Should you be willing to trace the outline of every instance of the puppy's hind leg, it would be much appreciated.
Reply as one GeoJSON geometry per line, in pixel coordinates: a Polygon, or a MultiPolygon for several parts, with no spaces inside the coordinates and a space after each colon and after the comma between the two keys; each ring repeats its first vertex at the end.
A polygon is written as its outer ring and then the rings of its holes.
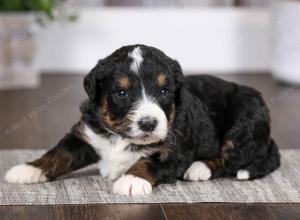
{"type": "Polygon", "coordinates": [[[229,111],[230,113],[227,122],[228,129],[223,139],[231,140],[234,144],[233,150],[226,153],[227,158],[225,167],[226,171],[226,175],[235,177],[239,180],[248,180],[262,177],[268,174],[280,166],[280,158],[277,146],[270,136],[270,118],[268,109],[261,96],[251,89],[246,89],[242,92],[237,94],[232,100],[229,111]]]}
{"type": "Polygon", "coordinates": [[[273,140],[271,139],[267,153],[265,155],[261,157],[257,157],[250,165],[245,168],[241,169],[237,171],[236,178],[239,180],[249,180],[263,177],[275,170],[280,166],[280,155],[278,151],[278,148],[273,140]]]}
{"type": "Polygon", "coordinates": [[[192,181],[203,181],[208,180],[214,178],[221,177],[225,175],[225,167],[227,156],[228,151],[231,151],[234,147],[232,142],[230,141],[225,141],[217,158],[209,160],[201,160],[193,162],[189,168],[186,171],[183,176],[184,181],[185,180],[192,181]]]}
{"type": "Polygon", "coordinates": [[[240,180],[245,180],[259,178],[268,174],[280,166],[280,158],[277,147],[273,140],[270,137],[270,121],[268,109],[260,95],[252,89],[245,89],[244,91],[235,95],[232,99],[228,113],[228,117],[226,123],[225,131],[223,138],[224,143],[221,147],[218,157],[212,160],[201,161],[201,164],[197,162],[198,165],[197,170],[194,164],[189,168],[184,176],[185,179],[190,180],[203,180],[215,177],[235,177],[240,180]],[[211,174],[209,178],[208,171],[209,170],[211,174]],[[205,179],[201,176],[205,174],[205,179]]]}
{"type": "Polygon", "coordinates": [[[40,158],[31,162],[21,164],[11,168],[6,174],[4,178],[7,182],[16,183],[34,183],[50,181],[55,179],[60,176],[64,175],[88,165],[97,162],[99,159],[99,157],[92,147],[81,139],[73,130],[72,132],[68,134],[58,143],[56,147],[49,151],[40,158]]]}

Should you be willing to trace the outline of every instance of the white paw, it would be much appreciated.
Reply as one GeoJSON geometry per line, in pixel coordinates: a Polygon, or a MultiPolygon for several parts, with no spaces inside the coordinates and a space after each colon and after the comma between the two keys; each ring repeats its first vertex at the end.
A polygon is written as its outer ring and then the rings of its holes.
{"type": "Polygon", "coordinates": [[[26,164],[21,164],[11,168],[6,174],[4,178],[7,182],[14,183],[31,183],[46,182],[47,180],[46,176],[42,173],[42,170],[33,166],[26,164]]]}
{"type": "Polygon", "coordinates": [[[127,175],[120,177],[114,184],[113,188],[113,192],[120,195],[128,195],[126,196],[133,195],[131,196],[140,195],[147,195],[151,193],[152,191],[152,185],[146,180],[142,178],[131,175],[127,175]]]}
{"type": "Polygon", "coordinates": [[[186,180],[192,181],[196,181],[203,180],[201,181],[208,180],[209,180],[211,176],[211,171],[209,167],[204,163],[200,161],[196,161],[190,166],[184,174],[183,178],[186,180]]]}
{"type": "Polygon", "coordinates": [[[236,176],[238,180],[248,180],[250,176],[250,175],[249,171],[245,170],[238,170],[237,175],[238,176],[236,176]]]}

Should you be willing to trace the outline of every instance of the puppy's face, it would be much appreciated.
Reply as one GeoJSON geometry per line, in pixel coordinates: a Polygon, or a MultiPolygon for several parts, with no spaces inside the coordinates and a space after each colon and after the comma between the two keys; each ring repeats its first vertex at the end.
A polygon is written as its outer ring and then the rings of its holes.
{"type": "Polygon", "coordinates": [[[116,51],[112,55],[101,61],[98,64],[85,79],[85,87],[91,101],[95,103],[99,106],[98,112],[101,123],[105,129],[111,133],[117,134],[127,139],[129,142],[140,145],[155,143],[162,141],[167,137],[168,131],[172,124],[175,116],[175,97],[180,86],[182,75],[180,67],[177,62],[171,59],[158,50],[154,48],[143,46],[127,46],[116,51]]]}

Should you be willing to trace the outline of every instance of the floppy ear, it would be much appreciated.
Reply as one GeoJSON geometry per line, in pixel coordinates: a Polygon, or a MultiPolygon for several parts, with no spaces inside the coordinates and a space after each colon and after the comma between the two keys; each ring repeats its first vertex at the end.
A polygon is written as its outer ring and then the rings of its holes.
{"type": "Polygon", "coordinates": [[[104,63],[105,59],[101,60],[99,60],[96,66],[85,76],[84,81],[84,88],[88,96],[91,101],[94,100],[99,89],[100,86],[101,88],[100,82],[101,84],[101,79],[104,77],[105,73],[103,70],[104,70],[104,63]]]}
{"type": "Polygon", "coordinates": [[[176,85],[176,89],[180,89],[182,87],[184,80],[184,78],[181,66],[180,65],[178,62],[179,61],[174,60],[170,58],[169,64],[173,72],[176,85]]]}
{"type": "Polygon", "coordinates": [[[85,76],[84,81],[84,88],[90,100],[94,100],[94,99],[96,95],[96,75],[97,71],[96,70],[97,66],[96,66],[85,76]]]}

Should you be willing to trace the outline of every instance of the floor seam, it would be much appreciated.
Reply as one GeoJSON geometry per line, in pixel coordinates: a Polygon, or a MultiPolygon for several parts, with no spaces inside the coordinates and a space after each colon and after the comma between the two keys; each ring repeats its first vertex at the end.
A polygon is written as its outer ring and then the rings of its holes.
{"type": "Polygon", "coordinates": [[[164,215],[165,219],[168,220],[168,218],[163,207],[162,208],[162,204],[160,204],[160,206],[164,215]]]}

